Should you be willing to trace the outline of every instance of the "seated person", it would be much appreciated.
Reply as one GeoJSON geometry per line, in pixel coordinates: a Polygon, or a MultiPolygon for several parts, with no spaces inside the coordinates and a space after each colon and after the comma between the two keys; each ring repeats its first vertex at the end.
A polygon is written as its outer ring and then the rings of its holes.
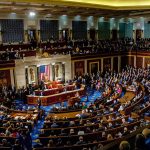
{"type": "Polygon", "coordinates": [[[74,129],[72,128],[71,127],[69,135],[75,135],[74,129]]]}
{"type": "Polygon", "coordinates": [[[89,113],[87,113],[85,109],[81,111],[83,112],[80,114],[79,113],[79,117],[83,119],[89,117],[89,113]]]}
{"type": "Polygon", "coordinates": [[[79,130],[78,133],[78,135],[84,135],[84,131],[83,130],[79,130]]]}
{"type": "Polygon", "coordinates": [[[59,127],[55,121],[54,121],[52,125],[51,124],[51,128],[58,128],[59,127]]]}
{"type": "Polygon", "coordinates": [[[53,147],[55,147],[54,141],[52,139],[50,140],[49,141],[47,145],[48,148],[53,147]]]}
{"type": "Polygon", "coordinates": [[[122,141],[119,146],[119,150],[130,150],[130,143],[129,145],[128,141],[122,141]]]}
{"type": "Polygon", "coordinates": [[[43,145],[38,138],[35,142],[36,142],[36,145],[34,145],[34,148],[42,148],[43,146],[43,145]]]}
{"type": "Polygon", "coordinates": [[[79,145],[86,144],[86,143],[83,138],[83,136],[80,136],[79,139],[79,141],[77,141],[76,145],[79,145]]]}

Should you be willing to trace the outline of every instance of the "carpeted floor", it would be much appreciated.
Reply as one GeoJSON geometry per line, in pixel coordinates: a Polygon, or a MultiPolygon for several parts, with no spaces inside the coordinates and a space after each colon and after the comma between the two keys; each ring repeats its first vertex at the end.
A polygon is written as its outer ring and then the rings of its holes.
{"type": "MultiPolygon", "coordinates": [[[[39,120],[38,120],[37,124],[35,126],[32,131],[31,135],[33,142],[33,146],[35,143],[35,141],[38,137],[40,133],[40,130],[43,128],[45,116],[47,116],[50,112],[53,106],[53,105],[49,105],[51,106],[41,106],[41,110],[42,108],[45,112],[45,115],[41,117],[43,118],[39,120]]],[[[85,96],[81,97],[81,102],[85,102],[87,104],[85,105],[89,105],[92,101],[93,103],[97,98],[101,96],[101,92],[99,91],[93,90],[89,88],[87,90],[87,95],[89,96],[85,96]]],[[[17,109],[24,110],[26,110],[28,107],[33,108],[37,106],[33,105],[28,105],[23,103],[23,101],[19,100],[15,100],[15,104],[17,109]]],[[[55,106],[59,107],[60,105],[60,103],[56,103],[58,104],[55,104],[55,106]]],[[[63,102],[65,103],[63,104],[67,106],[67,102],[63,102]]]]}
{"type": "MultiPolygon", "coordinates": [[[[53,106],[54,105],[49,105],[51,106],[41,106],[41,110],[42,108],[45,112],[45,115],[41,117],[43,118],[39,120],[38,120],[37,124],[36,124],[31,133],[31,135],[33,142],[33,147],[35,143],[35,141],[38,137],[40,133],[40,130],[43,128],[44,122],[45,117],[49,114],[53,106]]],[[[101,96],[102,92],[98,91],[88,88],[87,91],[87,95],[89,96],[84,96],[81,98],[81,102],[85,102],[87,106],[92,102],[94,102],[97,98],[101,96]]],[[[16,103],[16,107],[20,109],[25,110],[29,107],[33,108],[37,106],[33,105],[22,104],[24,103],[20,100],[16,100],[15,103],[16,103]]],[[[60,103],[56,103],[58,104],[54,104],[59,107],[60,105],[60,103]]],[[[124,92],[122,92],[121,97],[124,95],[124,92]]],[[[67,105],[67,102],[64,102],[64,105],[67,105]]]]}

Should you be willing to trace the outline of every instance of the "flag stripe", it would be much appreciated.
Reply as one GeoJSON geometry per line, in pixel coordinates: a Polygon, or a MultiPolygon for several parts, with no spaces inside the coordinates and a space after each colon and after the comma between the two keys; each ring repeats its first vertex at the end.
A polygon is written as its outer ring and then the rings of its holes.
{"type": "Polygon", "coordinates": [[[40,80],[45,80],[45,76],[49,81],[50,79],[50,66],[48,65],[42,65],[41,67],[40,65],[40,69],[39,76],[40,80]]]}

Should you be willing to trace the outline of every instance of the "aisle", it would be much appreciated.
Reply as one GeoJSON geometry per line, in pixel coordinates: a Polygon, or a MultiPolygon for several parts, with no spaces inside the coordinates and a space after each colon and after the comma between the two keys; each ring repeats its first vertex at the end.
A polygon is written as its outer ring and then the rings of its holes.
{"type": "MultiPolygon", "coordinates": [[[[41,110],[42,108],[45,112],[45,116],[43,116],[42,120],[39,120],[38,123],[33,130],[31,134],[32,135],[33,145],[34,147],[35,141],[39,136],[40,132],[40,131],[44,124],[44,120],[47,115],[48,115],[51,110],[53,105],[49,106],[41,106],[41,110]]],[[[88,106],[91,102],[94,102],[97,98],[101,96],[101,92],[95,90],[89,89],[87,90],[88,96],[88,102],[87,100],[87,96],[84,96],[81,98],[81,102],[85,102],[88,106]]],[[[60,103],[56,103],[58,104],[54,104],[59,107],[60,105],[60,103]]],[[[64,102],[64,105],[67,105],[67,102],[64,102]]]]}

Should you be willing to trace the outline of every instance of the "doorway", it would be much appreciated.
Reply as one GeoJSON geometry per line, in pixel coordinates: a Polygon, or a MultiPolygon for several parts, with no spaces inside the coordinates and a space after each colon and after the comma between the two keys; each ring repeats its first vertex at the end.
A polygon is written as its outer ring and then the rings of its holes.
{"type": "Polygon", "coordinates": [[[31,41],[31,39],[37,40],[36,39],[36,30],[34,29],[29,29],[28,32],[28,40],[31,41]]]}
{"type": "Polygon", "coordinates": [[[89,32],[90,38],[91,40],[95,40],[96,30],[94,29],[90,29],[89,32]]]}
{"type": "Polygon", "coordinates": [[[118,33],[116,29],[113,29],[112,32],[112,40],[117,40],[118,36],[117,38],[117,33],[118,33]]]}
{"type": "Polygon", "coordinates": [[[143,38],[142,37],[142,30],[141,29],[137,29],[136,32],[136,40],[143,38]]]}
{"type": "Polygon", "coordinates": [[[28,32],[28,40],[31,44],[31,47],[36,48],[37,44],[36,34],[36,30],[34,29],[29,29],[28,32]]]}
{"type": "Polygon", "coordinates": [[[69,39],[69,29],[68,28],[64,28],[63,30],[62,28],[62,39],[66,41],[69,39]]]}

